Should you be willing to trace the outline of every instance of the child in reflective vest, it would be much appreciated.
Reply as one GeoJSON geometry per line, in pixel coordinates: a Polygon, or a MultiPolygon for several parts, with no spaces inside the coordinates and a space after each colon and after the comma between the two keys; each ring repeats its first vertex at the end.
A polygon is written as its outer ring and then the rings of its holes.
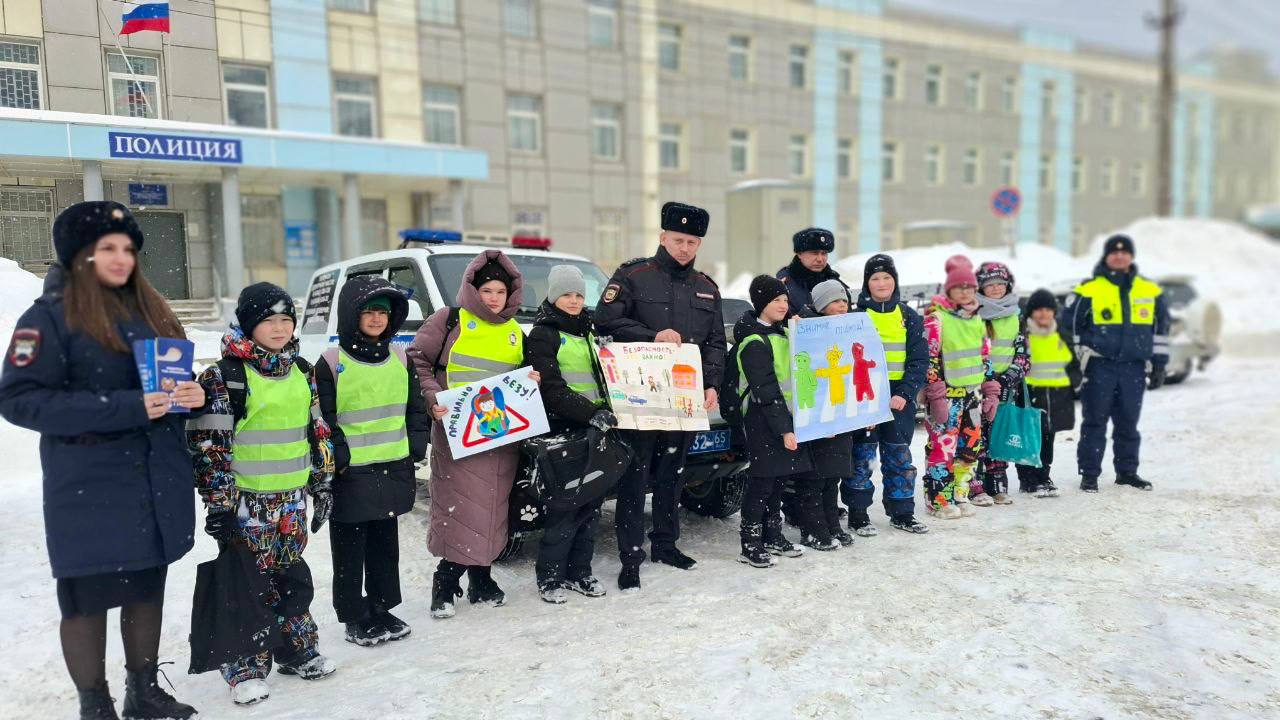
{"type": "Polygon", "coordinates": [[[333,604],[339,621],[345,624],[346,640],[364,647],[405,637],[412,629],[389,611],[400,604],[398,517],[412,510],[416,492],[415,463],[425,458],[431,421],[413,364],[407,361],[405,345],[393,342],[408,314],[410,301],[400,289],[377,275],[350,278],[342,287],[336,308],[338,345],[327,349],[314,366],[322,416],[331,428],[335,462],[334,507],[329,530],[333,567],[333,604]]]}
{"type": "MultiPolygon", "coordinates": [[[[1018,296],[1014,291],[1014,278],[1008,267],[999,262],[986,262],[977,269],[979,314],[986,326],[988,353],[995,379],[999,386],[1000,402],[1015,402],[1020,400],[1023,380],[1029,363],[1025,334],[1018,296]]],[[[978,470],[971,484],[970,499],[975,506],[1007,505],[1012,503],[1008,490],[1007,465],[1005,461],[990,458],[986,450],[991,447],[992,419],[983,419],[983,448],[978,470]]]]}
{"type": "Polygon", "coordinates": [[[246,542],[269,581],[268,601],[280,619],[283,644],[273,651],[245,657],[221,667],[235,704],[248,705],[266,700],[269,693],[265,680],[275,659],[281,673],[312,680],[334,673],[335,663],[318,652],[318,630],[308,608],[314,591],[310,570],[301,555],[307,544],[308,494],[311,502],[311,533],[326,523],[333,504],[331,489],[333,461],[329,427],[320,416],[312,366],[298,356],[294,302],[284,289],[266,282],[244,288],[235,311],[237,321],[222,338],[222,360],[204,370],[198,379],[211,403],[209,412],[188,422],[188,444],[194,456],[197,488],[208,510],[205,531],[220,542],[246,542]]]}
{"type": "Polygon", "coordinates": [[[1054,438],[1057,433],[1073,429],[1075,424],[1074,386],[1078,383],[1080,372],[1068,334],[1060,329],[1055,319],[1058,308],[1055,296],[1047,289],[1039,289],[1030,296],[1024,311],[1030,360],[1030,366],[1026,379],[1029,389],[1031,405],[1042,410],[1041,468],[1020,465],[1016,466],[1021,491],[1034,494],[1042,498],[1058,496],[1059,491],[1049,474],[1054,457],[1054,438]]]}

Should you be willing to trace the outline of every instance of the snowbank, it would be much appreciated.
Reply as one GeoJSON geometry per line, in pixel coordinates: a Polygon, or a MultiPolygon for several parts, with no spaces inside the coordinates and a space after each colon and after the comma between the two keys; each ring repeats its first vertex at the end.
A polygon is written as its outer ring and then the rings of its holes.
{"type": "Polygon", "coordinates": [[[0,335],[5,347],[19,318],[28,308],[35,299],[41,295],[43,282],[40,278],[24,270],[13,260],[0,257],[0,335]]]}
{"type": "MultiPolygon", "coordinates": [[[[1016,257],[1012,257],[1007,248],[972,248],[961,242],[941,245],[888,251],[894,259],[898,270],[900,283],[904,286],[942,282],[944,275],[943,269],[946,259],[957,254],[967,255],[976,265],[989,261],[1002,262],[1009,266],[1014,275],[1017,288],[1022,293],[1027,294],[1039,287],[1053,286],[1086,276],[1092,264],[1052,247],[1038,244],[1018,244],[1016,257]]],[[[856,287],[861,286],[864,263],[873,253],[865,253],[842,259],[836,262],[836,269],[849,284],[856,287]]]]}
{"type": "Polygon", "coordinates": [[[736,277],[723,288],[721,292],[722,297],[736,298],[745,300],[749,300],[749,294],[750,284],[754,277],[748,273],[742,273],[736,277]]]}

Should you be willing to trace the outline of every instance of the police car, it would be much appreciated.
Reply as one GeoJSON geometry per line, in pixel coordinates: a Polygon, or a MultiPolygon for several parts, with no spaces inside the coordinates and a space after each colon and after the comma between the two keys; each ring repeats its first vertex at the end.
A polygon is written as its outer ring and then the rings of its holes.
{"type": "MultiPolygon", "coordinates": [[[[409,316],[393,342],[409,343],[425,319],[453,302],[466,267],[479,251],[500,246],[523,274],[525,300],[515,317],[527,331],[547,293],[550,268],[564,263],[579,267],[586,281],[588,306],[593,309],[609,277],[587,258],[552,251],[550,238],[520,236],[515,237],[467,235],[466,242],[459,232],[415,228],[399,233],[402,241],[397,249],[369,254],[319,268],[312,275],[301,316],[300,341],[303,356],[312,360],[337,341],[337,313],[333,311],[342,285],[353,276],[378,275],[401,287],[409,297],[409,316]]],[[[747,464],[745,449],[736,446],[727,425],[715,414],[711,429],[694,435],[683,475],[686,484],[681,503],[698,514],[723,518],[738,512],[743,492],[742,472],[747,464]]],[[[517,551],[526,536],[540,528],[540,520],[518,522],[525,502],[513,492],[513,505],[520,504],[512,516],[515,532],[505,556],[517,551]]]]}

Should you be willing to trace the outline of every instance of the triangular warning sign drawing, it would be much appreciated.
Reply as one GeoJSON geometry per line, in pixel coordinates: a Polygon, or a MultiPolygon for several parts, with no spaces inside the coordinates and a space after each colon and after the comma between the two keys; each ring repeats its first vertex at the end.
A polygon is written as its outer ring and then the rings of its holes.
{"type": "MultiPolygon", "coordinates": [[[[469,417],[462,438],[462,447],[471,448],[491,442],[496,439],[480,435],[475,428],[476,416],[473,412],[469,417]]],[[[504,435],[524,431],[530,427],[530,423],[527,418],[508,405],[505,409],[511,424],[504,435]]]]}

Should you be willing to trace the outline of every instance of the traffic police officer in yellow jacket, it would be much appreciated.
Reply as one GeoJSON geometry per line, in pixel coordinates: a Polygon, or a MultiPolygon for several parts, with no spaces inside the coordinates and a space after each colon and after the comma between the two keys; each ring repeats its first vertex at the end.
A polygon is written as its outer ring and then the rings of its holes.
{"type": "Polygon", "coordinates": [[[1163,384],[1168,357],[1170,317],[1160,286],[1140,275],[1133,261],[1135,250],[1133,239],[1120,233],[1105,241],[1103,257],[1094,270],[1093,278],[1077,286],[1061,312],[1060,325],[1071,334],[1084,377],[1081,394],[1083,420],[1077,454],[1082,491],[1097,492],[1108,419],[1113,423],[1113,446],[1116,483],[1150,491],[1152,484],[1138,476],[1140,436],[1137,428],[1145,389],[1156,389],[1163,384]]]}

